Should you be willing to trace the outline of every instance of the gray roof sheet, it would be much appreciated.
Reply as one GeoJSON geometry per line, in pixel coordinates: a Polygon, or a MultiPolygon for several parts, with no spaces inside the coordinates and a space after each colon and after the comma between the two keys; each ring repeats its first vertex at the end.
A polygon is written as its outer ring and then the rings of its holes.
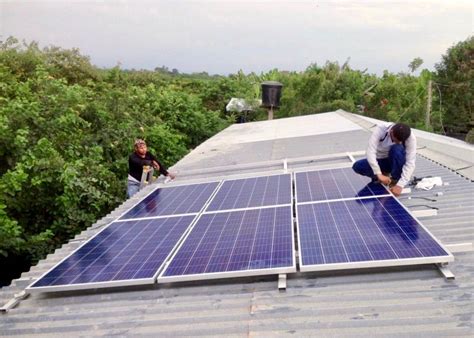
{"type": "MultiPolygon", "coordinates": [[[[217,335],[221,336],[318,335],[378,335],[471,336],[473,332],[472,323],[473,259],[472,250],[455,253],[455,262],[449,265],[456,278],[453,282],[445,280],[433,265],[319,273],[299,273],[288,275],[286,292],[278,291],[275,276],[169,284],[161,285],[31,295],[10,311],[0,316],[0,336],[96,336],[100,335],[139,336],[217,335]]],[[[198,147],[172,169],[180,172],[179,180],[209,180],[221,176],[281,170],[283,158],[289,158],[289,168],[337,165],[346,161],[344,152],[364,150],[373,123],[359,116],[339,111],[320,116],[323,125],[315,127],[307,122],[311,119],[318,123],[318,116],[304,117],[258,123],[263,135],[253,135],[253,142],[234,138],[225,131],[198,147]],[[292,135],[271,136],[276,124],[298,125],[298,121],[304,125],[292,135]],[[324,122],[337,123],[327,128],[330,132],[324,133],[324,122]],[[324,155],[339,153],[335,159],[324,155]]],[[[473,238],[474,208],[474,187],[471,179],[461,176],[451,165],[457,161],[457,151],[464,155],[459,160],[472,164],[472,146],[450,143],[431,134],[428,141],[417,135],[422,148],[436,154],[437,163],[426,152],[418,156],[415,176],[440,176],[447,185],[427,191],[415,190],[399,199],[411,210],[423,209],[425,205],[439,208],[438,215],[420,220],[443,244],[471,243],[473,238]]],[[[126,210],[154,186],[150,186],[42,261],[9,286],[0,289],[0,304],[5,303],[100,229],[126,210]]],[[[243,129],[257,128],[254,123],[238,126],[243,129]]]]}

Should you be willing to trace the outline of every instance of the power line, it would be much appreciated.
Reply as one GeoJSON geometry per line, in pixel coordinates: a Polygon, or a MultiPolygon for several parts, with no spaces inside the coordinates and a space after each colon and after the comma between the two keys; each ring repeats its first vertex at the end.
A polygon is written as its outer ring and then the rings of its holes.
{"type": "Polygon", "coordinates": [[[442,109],[442,98],[441,91],[439,87],[440,83],[439,85],[438,83],[433,81],[433,82],[436,86],[437,89],[439,93],[439,98],[440,104],[439,115],[441,128],[444,135],[446,136],[446,134],[443,123],[442,114],[443,114],[442,109]]]}
{"type": "Polygon", "coordinates": [[[402,117],[407,113],[409,108],[411,108],[411,107],[421,95],[425,93],[426,90],[427,89],[423,88],[423,92],[422,90],[412,102],[399,117],[397,120],[398,123],[402,117]]]}

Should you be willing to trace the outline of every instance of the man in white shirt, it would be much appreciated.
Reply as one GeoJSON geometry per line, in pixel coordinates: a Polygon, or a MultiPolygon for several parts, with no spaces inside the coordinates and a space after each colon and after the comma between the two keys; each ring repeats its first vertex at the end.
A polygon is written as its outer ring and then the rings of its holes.
{"type": "Polygon", "coordinates": [[[367,159],[363,159],[355,162],[352,167],[355,172],[362,175],[370,177],[373,181],[377,181],[385,185],[389,185],[391,191],[395,196],[399,196],[405,186],[410,180],[415,168],[416,152],[416,139],[408,125],[402,123],[392,124],[386,123],[377,126],[369,140],[367,151],[367,159]]]}

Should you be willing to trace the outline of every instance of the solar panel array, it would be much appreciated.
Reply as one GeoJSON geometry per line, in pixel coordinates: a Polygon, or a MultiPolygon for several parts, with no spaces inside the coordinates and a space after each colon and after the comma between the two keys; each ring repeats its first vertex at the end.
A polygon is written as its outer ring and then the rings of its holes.
{"type": "Polygon", "coordinates": [[[391,195],[387,195],[387,190],[380,184],[371,182],[369,178],[357,175],[349,168],[295,173],[297,197],[297,221],[301,271],[315,271],[369,267],[437,263],[445,263],[453,260],[452,255],[444,249],[436,239],[391,195]]]}
{"type": "MultiPolygon", "coordinates": [[[[161,188],[154,191],[28,287],[28,291],[49,291],[72,290],[129,285],[182,281],[296,272],[293,222],[292,183],[291,174],[285,174],[161,188]]],[[[296,206],[300,267],[300,271],[314,271],[366,267],[450,262],[454,258],[383,186],[355,173],[349,168],[295,173],[296,206]]]]}
{"type": "Polygon", "coordinates": [[[291,198],[291,174],[226,181],[218,191],[219,182],[167,187],[156,189],[133,207],[27,288],[30,291],[49,291],[72,290],[153,283],[174,251],[181,260],[169,260],[169,266],[181,265],[180,269],[169,270],[169,275],[180,273],[187,279],[191,275],[201,278],[213,278],[217,275],[225,277],[234,273],[252,275],[297,271],[294,257],[291,198]],[[188,258],[185,270],[182,266],[182,257],[188,258]],[[231,251],[221,251],[232,241],[231,251]],[[214,236],[217,228],[221,229],[221,236],[214,236]],[[200,263],[205,257],[209,258],[206,265],[200,263]],[[203,212],[207,205],[213,210],[203,212]],[[248,251],[250,244],[253,248],[250,255],[248,251]],[[191,236],[184,236],[192,229],[191,236]],[[194,254],[189,256],[190,247],[194,254]],[[198,225],[192,227],[198,218],[198,225]],[[177,250],[179,243],[184,244],[177,250]],[[223,258],[226,265],[220,263],[223,258]],[[235,198],[237,203],[231,204],[235,198]]]}

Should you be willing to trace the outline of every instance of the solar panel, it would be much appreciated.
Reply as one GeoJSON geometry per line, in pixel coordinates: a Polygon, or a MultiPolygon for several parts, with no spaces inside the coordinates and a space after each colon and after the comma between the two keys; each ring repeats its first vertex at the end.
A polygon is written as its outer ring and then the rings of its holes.
{"type": "Polygon", "coordinates": [[[172,187],[160,188],[154,191],[121,217],[120,220],[150,217],[175,215],[196,213],[200,212],[218,186],[219,182],[185,185],[172,187]]]}
{"type": "Polygon", "coordinates": [[[228,210],[255,207],[289,204],[291,203],[291,174],[278,175],[259,177],[225,181],[208,207],[205,211],[228,210]]]}
{"type": "Polygon", "coordinates": [[[166,268],[158,278],[158,282],[167,282],[219,278],[237,276],[246,276],[285,273],[296,271],[294,251],[292,216],[292,206],[278,207],[203,214],[193,228],[166,268]]]}
{"type": "Polygon", "coordinates": [[[86,289],[127,285],[152,284],[155,280],[160,268],[196,216],[184,216],[182,217],[174,217],[131,221],[118,221],[110,225],[45,274],[38,280],[27,288],[30,291],[54,291],[86,289]]]}
{"type": "Polygon", "coordinates": [[[382,266],[390,266],[435,263],[445,263],[453,260],[452,255],[446,251],[432,235],[393,197],[379,197],[373,198],[327,202],[299,205],[297,207],[299,248],[300,248],[300,271],[313,271],[382,266]]]}
{"type": "Polygon", "coordinates": [[[367,196],[382,195],[387,195],[388,191],[384,186],[378,183],[371,183],[370,178],[357,174],[350,168],[340,168],[338,169],[331,169],[296,173],[296,194],[298,203],[312,201],[320,201],[347,198],[355,198],[367,196]]]}

